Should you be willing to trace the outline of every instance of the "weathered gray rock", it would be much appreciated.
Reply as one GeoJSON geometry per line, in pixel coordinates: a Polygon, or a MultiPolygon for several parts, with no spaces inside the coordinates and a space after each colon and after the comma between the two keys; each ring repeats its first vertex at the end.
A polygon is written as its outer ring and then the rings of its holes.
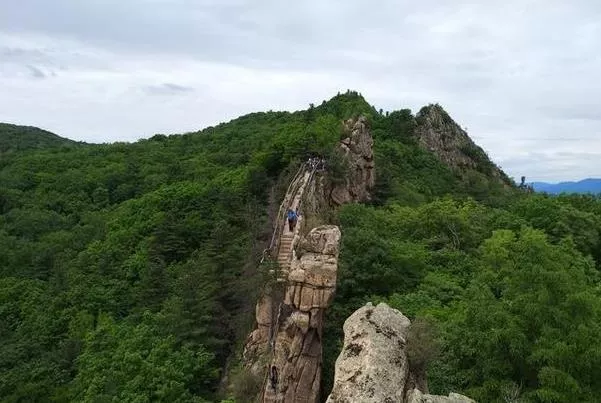
{"type": "Polygon", "coordinates": [[[455,393],[450,393],[448,397],[446,396],[438,396],[434,395],[424,394],[418,389],[412,389],[407,396],[407,403],[476,403],[475,401],[465,396],[455,393]]]}
{"type": "Polygon", "coordinates": [[[333,187],[330,193],[330,199],[336,205],[340,205],[351,202],[363,202],[371,200],[370,190],[375,186],[375,167],[373,157],[373,139],[371,135],[366,117],[362,116],[356,119],[350,119],[344,122],[343,130],[347,136],[339,143],[339,151],[345,159],[348,165],[348,171],[344,183],[340,183],[333,187]]]}
{"type": "Polygon", "coordinates": [[[373,306],[369,303],[352,314],[344,323],[344,347],[336,362],[335,371],[334,387],[327,401],[331,403],[356,402],[402,402],[409,369],[405,348],[407,335],[411,322],[400,312],[383,303],[373,306]]]}
{"type": "Polygon", "coordinates": [[[411,325],[410,321],[399,311],[381,303],[375,306],[369,303],[355,312],[344,322],[344,346],[336,362],[334,384],[332,391],[326,402],[331,403],[371,402],[404,403],[476,403],[465,396],[452,393],[447,397],[424,394],[416,387],[415,376],[410,370],[406,346],[408,333],[411,325]]]}
{"type": "Polygon", "coordinates": [[[509,186],[509,178],[489,159],[484,150],[475,144],[468,135],[444,110],[439,104],[427,106],[421,109],[416,118],[417,125],[415,131],[419,143],[421,147],[433,153],[444,163],[450,167],[461,170],[468,169],[477,170],[495,178],[509,186]]]}

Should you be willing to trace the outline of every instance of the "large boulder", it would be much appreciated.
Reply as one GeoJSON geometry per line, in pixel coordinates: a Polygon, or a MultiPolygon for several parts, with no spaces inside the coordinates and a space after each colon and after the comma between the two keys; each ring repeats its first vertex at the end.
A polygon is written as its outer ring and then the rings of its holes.
{"type": "Polygon", "coordinates": [[[350,316],[344,323],[344,346],[336,362],[335,371],[334,387],[327,401],[331,403],[356,402],[372,403],[389,402],[402,402],[409,369],[405,348],[410,322],[401,312],[381,303],[374,307],[370,302],[350,316]]]}
{"type": "Polygon", "coordinates": [[[331,403],[371,402],[402,403],[475,403],[472,399],[452,392],[448,397],[425,394],[415,387],[417,375],[411,372],[407,350],[407,340],[411,322],[399,311],[381,303],[374,307],[370,302],[353,313],[344,323],[344,344],[335,366],[334,386],[326,402],[331,403]]]}

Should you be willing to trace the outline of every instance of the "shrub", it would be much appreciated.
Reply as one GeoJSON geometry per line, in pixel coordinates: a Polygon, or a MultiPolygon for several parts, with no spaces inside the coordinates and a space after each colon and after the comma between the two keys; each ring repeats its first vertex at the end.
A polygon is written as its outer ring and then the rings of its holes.
{"type": "Polygon", "coordinates": [[[433,324],[426,319],[418,317],[413,322],[409,330],[407,341],[407,354],[411,371],[418,373],[424,373],[428,364],[438,356],[439,348],[436,338],[436,330],[433,324]]]}

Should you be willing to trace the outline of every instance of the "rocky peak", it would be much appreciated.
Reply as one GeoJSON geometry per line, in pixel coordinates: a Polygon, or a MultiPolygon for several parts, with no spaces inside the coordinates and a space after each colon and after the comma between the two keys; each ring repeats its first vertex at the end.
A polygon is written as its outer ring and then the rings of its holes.
{"type": "Polygon", "coordinates": [[[416,375],[411,373],[407,351],[407,339],[411,323],[401,312],[383,303],[374,306],[369,303],[355,312],[344,322],[344,343],[343,348],[336,362],[334,385],[327,402],[332,403],[362,402],[417,403],[476,403],[465,396],[452,393],[447,397],[425,394],[416,387],[416,375]]]}
{"type": "Polygon", "coordinates": [[[334,205],[339,205],[350,202],[363,202],[371,200],[370,190],[375,186],[375,169],[373,151],[373,140],[366,116],[361,116],[355,119],[349,119],[344,122],[343,127],[343,140],[339,143],[338,150],[343,160],[347,166],[347,171],[342,181],[334,185],[330,194],[330,198],[334,205]]]}
{"type": "Polygon", "coordinates": [[[425,149],[433,153],[444,163],[452,168],[462,170],[469,169],[478,171],[501,180],[506,184],[510,184],[508,177],[492,162],[482,148],[475,144],[468,135],[447,113],[439,104],[424,106],[416,116],[417,125],[415,131],[419,145],[425,149]]]}

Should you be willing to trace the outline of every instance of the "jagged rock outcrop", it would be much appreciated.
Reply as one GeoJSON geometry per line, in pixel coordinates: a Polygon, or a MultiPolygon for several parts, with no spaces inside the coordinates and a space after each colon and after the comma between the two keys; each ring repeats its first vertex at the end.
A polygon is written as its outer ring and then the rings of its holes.
{"type": "Polygon", "coordinates": [[[489,158],[482,148],[475,144],[468,135],[447,113],[439,104],[424,106],[416,116],[417,125],[415,129],[415,134],[421,147],[433,153],[444,163],[450,167],[461,170],[470,169],[475,170],[496,178],[509,186],[510,181],[506,174],[497,167],[489,158]]]}
{"type": "Polygon", "coordinates": [[[286,287],[284,300],[279,309],[275,332],[274,345],[269,367],[275,366],[278,373],[278,381],[275,386],[268,382],[263,393],[263,401],[284,402],[317,402],[319,395],[321,378],[322,356],[322,341],[323,315],[333,298],[335,289],[341,231],[336,226],[328,225],[315,228],[299,242],[292,262],[286,287]]]}
{"type": "Polygon", "coordinates": [[[465,403],[474,401],[463,396],[452,393],[447,397],[422,394],[415,386],[414,376],[410,370],[407,352],[407,338],[411,323],[401,312],[383,303],[374,306],[369,303],[355,312],[344,322],[344,346],[336,362],[334,385],[327,403],[371,402],[408,403],[465,403]]]}
{"type": "Polygon", "coordinates": [[[371,200],[370,190],[375,186],[375,168],[373,156],[373,139],[371,135],[366,117],[362,116],[356,119],[350,119],[344,122],[343,128],[344,132],[344,136],[339,145],[339,150],[348,165],[348,171],[346,176],[342,182],[334,185],[330,193],[330,197],[333,204],[338,205],[351,202],[363,202],[371,200]]]}

